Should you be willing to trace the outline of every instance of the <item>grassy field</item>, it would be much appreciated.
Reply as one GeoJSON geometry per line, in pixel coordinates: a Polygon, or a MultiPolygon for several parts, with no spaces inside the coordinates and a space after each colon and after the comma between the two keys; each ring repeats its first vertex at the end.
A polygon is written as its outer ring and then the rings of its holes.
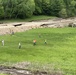
{"type": "MultiPolygon", "coordinates": [[[[9,62],[12,63],[21,62],[26,61],[35,63],[36,62],[40,63],[41,64],[49,64],[53,65],[54,69],[59,69],[63,71],[64,73],[64,75],[76,75],[76,28],[45,28],[43,29],[35,29],[24,32],[19,33],[15,33],[15,35],[8,35],[0,36],[0,42],[3,38],[5,41],[5,46],[1,46],[3,45],[0,43],[0,63],[2,63],[0,64],[9,62]],[[32,41],[34,40],[32,39],[36,39],[37,41],[37,43],[34,47],[32,41]],[[18,49],[18,45],[19,41],[22,45],[22,48],[20,49],[18,49]],[[47,44],[44,44],[44,40],[46,39],[47,40],[47,44]],[[42,36],[40,37],[39,38],[39,33],[42,36]]],[[[49,65],[50,69],[52,68],[49,65]]]]}
{"type": "Polygon", "coordinates": [[[6,74],[0,74],[1,75],[8,75],[6,74]]]}
{"type": "Polygon", "coordinates": [[[8,19],[2,20],[0,20],[0,22],[22,22],[26,21],[24,22],[29,21],[33,21],[42,20],[53,19],[58,17],[50,16],[42,15],[40,16],[33,16],[29,18],[23,19],[10,19],[6,20],[8,19]]]}

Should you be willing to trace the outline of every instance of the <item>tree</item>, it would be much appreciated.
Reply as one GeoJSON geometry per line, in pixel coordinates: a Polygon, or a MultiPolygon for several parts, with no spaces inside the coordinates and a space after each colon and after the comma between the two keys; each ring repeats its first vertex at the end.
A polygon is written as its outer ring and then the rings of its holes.
{"type": "Polygon", "coordinates": [[[4,17],[4,12],[2,4],[2,1],[0,0],[0,19],[3,19],[4,17]]]}
{"type": "Polygon", "coordinates": [[[35,2],[35,9],[34,14],[37,15],[41,15],[42,13],[42,0],[34,0],[35,2]]]}
{"type": "Polygon", "coordinates": [[[66,18],[68,17],[67,13],[65,8],[63,8],[59,13],[59,17],[66,18]]]}
{"type": "Polygon", "coordinates": [[[68,16],[69,17],[75,16],[76,10],[75,8],[76,2],[75,0],[64,0],[65,4],[66,4],[66,8],[68,16]]]}
{"type": "Polygon", "coordinates": [[[15,14],[16,14],[16,18],[24,18],[31,17],[32,16],[35,9],[35,7],[34,0],[24,0],[26,1],[23,0],[23,2],[19,3],[18,4],[16,7],[14,15],[15,14]]]}
{"type": "Polygon", "coordinates": [[[48,15],[60,17],[67,18],[65,17],[75,16],[76,14],[76,0],[0,0],[0,19],[5,18],[5,19],[18,18],[24,18],[31,17],[33,15],[48,15]]]}
{"type": "Polygon", "coordinates": [[[51,15],[58,16],[59,16],[59,12],[64,8],[65,8],[65,5],[63,0],[50,0],[50,5],[51,15]]]}
{"type": "Polygon", "coordinates": [[[50,15],[51,10],[50,9],[50,0],[42,0],[42,13],[46,15],[50,15]]]}
{"type": "Polygon", "coordinates": [[[4,9],[5,14],[5,18],[24,18],[32,16],[35,9],[35,5],[34,0],[2,0],[2,2],[4,9]]]}

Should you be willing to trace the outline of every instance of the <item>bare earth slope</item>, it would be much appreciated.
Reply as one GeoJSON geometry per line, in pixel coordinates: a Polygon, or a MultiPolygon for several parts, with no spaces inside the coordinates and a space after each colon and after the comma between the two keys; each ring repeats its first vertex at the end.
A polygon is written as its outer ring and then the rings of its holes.
{"type": "Polygon", "coordinates": [[[55,28],[60,27],[61,28],[69,25],[69,23],[76,23],[76,18],[63,19],[57,18],[58,19],[46,20],[37,21],[29,22],[20,22],[6,23],[0,24],[0,35],[9,34],[11,34],[13,32],[22,32],[33,28],[37,28],[50,27],[55,28]]]}

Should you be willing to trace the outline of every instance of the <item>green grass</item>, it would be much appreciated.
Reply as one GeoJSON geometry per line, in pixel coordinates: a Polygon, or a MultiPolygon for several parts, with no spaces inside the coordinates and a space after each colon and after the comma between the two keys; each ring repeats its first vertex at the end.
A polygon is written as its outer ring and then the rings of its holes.
{"type": "Polygon", "coordinates": [[[76,28],[46,28],[42,29],[35,29],[24,32],[19,33],[15,33],[15,35],[11,36],[12,35],[8,35],[0,36],[0,40],[4,39],[5,40],[5,44],[4,48],[0,43],[0,63],[6,63],[8,62],[13,63],[25,61],[32,62],[36,62],[44,64],[49,64],[54,65],[55,70],[56,69],[60,68],[59,69],[64,71],[64,75],[76,75],[76,28]],[[37,42],[36,47],[35,45],[34,47],[32,42],[34,38],[35,40],[36,38],[37,42]],[[22,46],[22,48],[20,49],[18,49],[18,43],[21,42],[22,46]],[[44,42],[45,38],[47,40],[47,44],[45,46],[44,42]],[[39,38],[39,34],[41,34],[41,38],[39,38]]]}
{"type": "Polygon", "coordinates": [[[8,19],[4,20],[0,20],[0,22],[22,22],[26,21],[24,22],[29,21],[33,21],[42,20],[53,19],[58,17],[50,16],[42,15],[40,16],[33,16],[29,18],[23,19],[12,19],[8,20],[10,19],[6,20],[8,19]]]}
{"type": "Polygon", "coordinates": [[[0,75],[8,75],[6,74],[5,74],[1,73],[0,75]]]}

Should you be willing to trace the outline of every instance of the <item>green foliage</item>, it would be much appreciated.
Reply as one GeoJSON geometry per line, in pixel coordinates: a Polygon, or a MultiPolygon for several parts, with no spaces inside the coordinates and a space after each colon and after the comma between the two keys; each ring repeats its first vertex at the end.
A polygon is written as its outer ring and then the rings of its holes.
{"type": "Polygon", "coordinates": [[[64,7],[63,10],[62,8],[60,12],[59,10],[59,17],[65,18],[69,17],[67,15],[66,9],[64,7]]]}
{"type": "Polygon", "coordinates": [[[65,4],[64,4],[63,0],[50,0],[51,3],[50,8],[52,12],[51,13],[52,15],[59,16],[59,12],[62,11],[63,8],[65,8],[65,4]]]}
{"type": "Polygon", "coordinates": [[[76,16],[76,0],[0,0],[0,18],[2,19],[3,18],[7,19],[16,18],[27,18],[32,16],[33,15],[49,15],[53,16],[62,17],[64,18],[72,16],[76,16]]]}
{"type": "Polygon", "coordinates": [[[16,17],[21,18],[31,17],[35,8],[34,9],[35,5],[33,1],[35,0],[26,0],[28,1],[24,1],[19,4],[18,2],[19,6],[18,4],[17,9],[15,13],[17,13],[16,17]]]}
{"type": "Polygon", "coordinates": [[[2,4],[2,1],[0,0],[0,19],[3,19],[4,17],[4,12],[2,4]]]}
{"type": "Polygon", "coordinates": [[[0,4],[0,19],[3,19],[4,17],[4,11],[2,6],[0,4]]]}
{"type": "Polygon", "coordinates": [[[75,9],[76,1],[74,0],[64,0],[65,4],[66,4],[66,8],[68,16],[72,16],[71,17],[76,15],[76,7],[75,9]]]}
{"type": "Polygon", "coordinates": [[[43,0],[42,5],[42,13],[46,15],[50,15],[51,10],[50,9],[50,0],[45,1],[47,0],[43,0]]]}
{"type": "Polygon", "coordinates": [[[9,74],[5,74],[1,73],[0,75],[7,75],[9,74]]]}
{"type": "Polygon", "coordinates": [[[37,16],[33,16],[29,18],[23,19],[12,19],[8,20],[10,19],[0,20],[1,24],[3,22],[23,22],[26,21],[24,22],[29,21],[31,22],[32,21],[43,20],[50,19],[54,19],[58,17],[53,16],[41,15],[37,16]]]}
{"type": "Polygon", "coordinates": [[[5,18],[24,18],[32,16],[33,12],[35,8],[33,7],[35,7],[34,0],[5,0],[7,1],[3,0],[2,2],[4,9],[5,14],[5,18]]]}
{"type": "Polygon", "coordinates": [[[35,9],[34,13],[35,15],[39,15],[42,14],[42,0],[34,0],[35,2],[35,9]]]}

